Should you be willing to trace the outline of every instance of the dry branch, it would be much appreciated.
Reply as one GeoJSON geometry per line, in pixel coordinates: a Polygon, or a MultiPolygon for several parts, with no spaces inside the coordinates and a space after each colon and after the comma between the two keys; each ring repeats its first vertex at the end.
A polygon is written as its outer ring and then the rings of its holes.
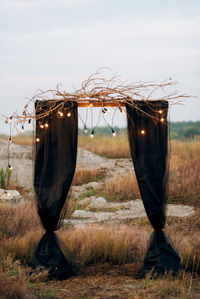
{"type": "MultiPolygon", "coordinates": [[[[38,90],[33,97],[28,100],[21,115],[16,112],[9,117],[5,117],[7,122],[11,119],[15,121],[15,126],[26,123],[30,119],[34,119],[36,118],[33,107],[31,107],[35,102],[37,100],[53,102],[61,100],[65,102],[77,102],[78,106],[82,107],[86,107],[91,104],[95,107],[113,106],[117,107],[124,106],[128,101],[134,108],[135,106],[134,101],[139,100],[148,101],[155,101],[159,100],[164,101],[168,101],[172,104],[175,104],[174,100],[180,100],[189,96],[175,92],[167,94],[164,91],[165,88],[173,86],[177,84],[177,82],[173,82],[170,78],[161,83],[147,82],[137,82],[129,84],[120,80],[116,75],[108,79],[101,77],[99,71],[94,74],[90,75],[88,79],[82,82],[80,90],[75,88],[73,92],[61,91],[59,88],[46,90],[47,91],[38,90]],[[154,97],[156,92],[163,93],[158,97],[154,97]]],[[[50,105],[49,110],[44,110],[38,117],[43,118],[49,115],[54,109],[58,109],[62,104],[58,105],[60,106],[50,105]]]]}

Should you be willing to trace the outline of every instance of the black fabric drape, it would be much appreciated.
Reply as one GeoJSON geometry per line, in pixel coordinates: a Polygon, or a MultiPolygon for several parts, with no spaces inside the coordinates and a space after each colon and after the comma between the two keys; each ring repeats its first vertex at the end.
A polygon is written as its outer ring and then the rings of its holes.
{"type": "Polygon", "coordinates": [[[167,122],[168,102],[164,101],[134,101],[134,106],[130,103],[126,104],[127,113],[128,131],[129,141],[131,154],[140,191],[145,209],[148,217],[152,225],[155,230],[150,239],[150,243],[144,260],[143,269],[143,273],[145,274],[151,271],[156,274],[163,274],[166,272],[170,272],[176,274],[180,266],[180,259],[175,250],[169,243],[163,231],[161,231],[165,225],[165,211],[167,195],[168,161],[167,157],[168,141],[168,129],[167,122]]]}
{"type": "Polygon", "coordinates": [[[71,275],[73,271],[73,263],[65,258],[64,254],[57,237],[54,232],[58,227],[60,222],[61,216],[66,199],[73,177],[75,171],[77,151],[78,116],[77,109],[77,103],[65,103],[62,101],[36,101],[35,106],[36,114],[38,118],[36,122],[36,151],[35,162],[34,185],[38,211],[42,224],[46,231],[39,243],[34,254],[33,266],[43,266],[48,269],[53,276],[58,279],[64,279],[71,275]],[[45,118],[40,118],[44,112],[49,110],[50,106],[55,109],[45,118]],[[61,106],[63,117],[58,113],[61,106]],[[66,116],[68,112],[72,113],[70,117],[66,116]],[[48,127],[44,126],[48,123],[48,127]]]}

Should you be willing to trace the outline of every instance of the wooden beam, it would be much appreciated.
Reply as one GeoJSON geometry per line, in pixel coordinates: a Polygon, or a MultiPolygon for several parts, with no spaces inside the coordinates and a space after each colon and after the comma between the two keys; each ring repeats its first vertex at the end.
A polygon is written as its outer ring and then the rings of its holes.
{"type": "Polygon", "coordinates": [[[78,102],[78,107],[102,107],[100,108],[107,107],[125,107],[125,103],[107,102],[103,102],[105,103],[99,102],[91,102],[93,103],[86,101],[88,102],[78,102]]]}

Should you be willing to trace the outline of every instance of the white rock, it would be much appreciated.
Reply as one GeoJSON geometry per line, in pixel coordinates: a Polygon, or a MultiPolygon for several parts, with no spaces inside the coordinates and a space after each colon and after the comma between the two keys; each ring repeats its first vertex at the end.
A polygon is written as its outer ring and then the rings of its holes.
{"type": "Polygon", "coordinates": [[[86,190],[89,190],[96,189],[101,185],[97,182],[91,182],[87,184],[86,185],[86,190]]]}
{"type": "Polygon", "coordinates": [[[91,197],[87,197],[82,200],[79,201],[79,206],[88,206],[92,201],[92,200],[96,198],[95,196],[89,196],[91,197]]]}
{"type": "Polygon", "coordinates": [[[94,219],[98,220],[99,219],[95,218],[95,214],[93,212],[82,210],[75,210],[73,214],[72,213],[72,218],[76,218],[87,219],[87,218],[94,219]]]}
{"type": "Polygon", "coordinates": [[[91,209],[91,208],[95,209],[106,208],[107,206],[107,200],[102,197],[98,197],[98,198],[95,197],[91,199],[90,202],[90,203],[87,207],[91,209]]]}
{"type": "Polygon", "coordinates": [[[167,212],[166,210],[167,216],[168,216],[185,217],[193,215],[195,212],[194,213],[194,208],[192,206],[184,205],[180,205],[168,204],[167,207],[167,212]]]}
{"type": "MultiPolygon", "coordinates": [[[[142,201],[138,199],[137,200],[124,203],[123,202],[122,209],[115,212],[94,212],[82,210],[77,210],[72,214],[72,218],[79,218],[79,221],[83,220],[85,224],[85,219],[90,220],[97,223],[103,221],[110,221],[117,220],[115,221],[130,220],[136,218],[140,218],[147,217],[142,201]]],[[[169,204],[167,207],[167,216],[185,217],[194,214],[194,208],[190,206],[179,205],[175,205],[169,204]]],[[[99,207],[99,203],[104,207],[110,207],[110,203],[109,203],[103,198],[97,198],[91,197],[93,198],[89,198],[90,204],[86,207],[99,207]],[[97,203],[97,205],[94,204],[97,203]]],[[[119,207],[118,203],[112,203],[112,207],[117,206],[115,207],[119,207]]]]}
{"type": "MultiPolygon", "coordinates": [[[[10,143],[10,158],[19,159],[32,159],[32,147],[28,145],[20,145],[12,143],[10,143]]],[[[0,140],[0,155],[1,159],[6,159],[8,154],[7,149],[8,151],[8,141],[4,140],[0,140]]]]}
{"type": "Polygon", "coordinates": [[[18,204],[22,202],[24,202],[25,204],[26,201],[17,190],[8,190],[0,189],[0,203],[1,203],[18,204]]]}
{"type": "Polygon", "coordinates": [[[142,208],[143,210],[143,204],[141,199],[135,199],[137,200],[133,200],[128,202],[122,203],[123,207],[123,209],[133,209],[142,208]]]}
{"type": "Polygon", "coordinates": [[[96,220],[88,219],[83,219],[79,220],[75,219],[64,219],[64,224],[73,225],[75,227],[85,227],[86,225],[86,228],[88,224],[92,224],[96,223],[96,220]]]}
{"type": "Polygon", "coordinates": [[[107,160],[107,159],[94,154],[89,151],[85,150],[81,148],[78,148],[77,161],[77,166],[81,168],[91,169],[89,170],[97,169],[103,166],[101,165],[104,164],[105,164],[107,160]]]}

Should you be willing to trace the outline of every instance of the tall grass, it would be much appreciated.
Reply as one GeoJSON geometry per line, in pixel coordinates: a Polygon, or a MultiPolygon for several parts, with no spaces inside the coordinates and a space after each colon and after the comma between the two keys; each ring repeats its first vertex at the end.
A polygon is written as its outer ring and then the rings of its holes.
{"type": "Polygon", "coordinates": [[[72,185],[79,186],[77,185],[88,184],[86,183],[102,180],[105,176],[105,172],[104,172],[100,169],[91,170],[83,169],[76,169],[75,173],[73,178],[72,185]]]}
{"type": "Polygon", "coordinates": [[[128,173],[122,177],[115,179],[116,180],[106,182],[102,189],[100,187],[99,191],[104,197],[110,201],[125,201],[134,199],[139,198],[141,198],[135,174],[134,172],[128,173]]]}
{"type": "MultiPolygon", "coordinates": [[[[170,200],[176,203],[193,203],[196,207],[196,215],[190,218],[179,219],[171,217],[168,218],[165,230],[172,240],[181,258],[183,269],[183,278],[178,280],[160,279],[154,282],[147,278],[141,282],[141,290],[139,294],[134,293],[135,298],[145,298],[150,292],[159,298],[199,298],[192,295],[193,284],[195,292],[199,292],[192,277],[200,273],[200,227],[199,206],[200,194],[199,189],[200,167],[199,161],[200,153],[200,139],[185,141],[171,141],[171,161],[170,166],[169,189],[170,200]],[[187,278],[187,272],[192,273],[191,278],[187,278]]],[[[128,263],[137,263],[141,266],[152,229],[148,222],[137,219],[128,224],[92,226],[75,228],[63,227],[58,233],[65,244],[76,256],[79,263],[83,266],[101,263],[107,263],[115,265],[120,265],[128,263]]],[[[43,232],[35,207],[33,198],[31,196],[28,203],[13,207],[7,204],[0,204],[0,286],[5,298],[33,298],[26,286],[29,279],[26,274],[24,266],[30,261],[35,247],[43,232]]],[[[124,135],[113,138],[103,137],[98,140],[94,139],[89,141],[80,138],[83,147],[103,156],[122,158],[129,156],[128,140],[124,135]]],[[[121,201],[140,196],[134,173],[126,175],[111,182],[105,183],[103,190],[96,190],[97,194],[103,191],[107,199],[121,201]]],[[[105,175],[95,170],[91,172],[81,170],[76,172],[73,184],[78,185],[93,180],[101,180],[105,175]]]]}
{"type": "Polygon", "coordinates": [[[129,158],[130,156],[129,146],[128,141],[127,135],[125,133],[121,133],[115,137],[111,136],[95,136],[95,138],[91,138],[87,136],[81,135],[78,139],[78,143],[79,147],[81,147],[94,153],[98,155],[100,155],[107,158],[129,158]]]}
{"type": "Polygon", "coordinates": [[[192,140],[179,141],[173,140],[171,143],[170,167],[169,178],[169,193],[170,199],[187,203],[194,204],[195,206],[199,206],[200,194],[200,158],[199,160],[200,154],[200,139],[194,139],[192,140]]]}
{"type": "MultiPolygon", "coordinates": [[[[169,142],[169,155],[170,159],[169,180],[169,202],[175,202],[190,203],[196,205],[198,200],[200,199],[199,182],[200,174],[200,162],[199,158],[200,154],[200,138],[195,138],[190,140],[173,140],[169,142]]],[[[83,135],[79,136],[78,141],[79,146],[96,154],[109,158],[130,158],[130,152],[127,135],[123,132],[116,137],[108,136],[96,136],[94,139],[83,135]]],[[[117,196],[114,196],[119,199],[128,199],[131,195],[136,197],[140,196],[134,175],[129,175],[110,183],[105,186],[105,194],[111,198],[113,193],[117,196]]],[[[78,185],[89,182],[91,180],[96,181],[102,178],[102,176],[99,172],[94,170],[93,172],[85,170],[83,171],[77,171],[75,174],[73,184],[78,185]]],[[[28,135],[20,134],[14,138],[13,142],[20,144],[32,144],[32,138],[28,135]]]]}
{"type": "MultiPolygon", "coordinates": [[[[170,161],[169,176],[169,202],[185,203],[190,204],[198,205],[198,200],[200,200],[200,189],[199,185],[200,171],[200,138],[194,138],[194,139],[182,141],[172,140],[169,144],[169,157],[170,161]]],[[[95,140],[88,137],[81,136],[79,144],[80,146],[93,152],[93,153],[112,158],[121,158],[130,157],[130,153],[127,136],[121,135],[115,138],[109,137],[97,137],[95,140]]],[[[131,193],[136,197],[140,196],[139,193],[136,180],[134,174],[129,174],[105,185],[105,194],[109,197],[117,197],[121,199],[127,199],[131,193]]]]}
{"type": "MultiPolygon", "coordinates": [[[[152,228],[145,222],[136,221],[132,224],[126,224],[116,225],[112,224],[96,225],[67,230],[64,226],[58,233],[65,244],[77,257],[78,261],[83,265],[99,263],[121,264],[137,262],[142,263],[152,228]]],[[[0,266],[9,256],[14,260],[19,260],[25,264],[30,262],[34,249],[41,236],[43,231],[37,219],[33,221],[34,216],[32,207],[31,205],[19,207],[14,218],[13,215],[13,209],[7,205],[7,209],[0,207],[1,216],[5,214],[5,219],[1,220],[0,227],[1,228],[0,239],[1,244],[0,251],[0,266]],[[26,220],[22,222],[22,214],[26,220]]],[[[184,269],[196,273],[200,273],[200,220],[199,215],[194,216],[196,217],[177,220],[169,219],[166,226],[166,232],[173,241],[181,257],[184,269]]]]}
{"type": "MultiPolygon", "coordinates": [[[[145,254],[152,228],[146,223],[136,221],[132,224],[108,225],[81,227],[75,229],[63,227],[58,233],[59,237],[69,249],[76,257],[81,266],[96,265],[100,263],[107,263],[111,265],[121,265],[129,263],[134,263],[136,269],[140,268],[145,254]]],[[[33,210],[31,205],[23,206],[18,207],[14,214],[12,208],[0,205],[0,214],[5,216],[0,225],[1,229],[0,238],[0,291],[5,296],[1,298],[15,298],[13,294],[18,294],[18,298],[34,298],[27,286],[30,280],[25,271],[26,264],[30,262],[34,250],[43,233],[37,219],[33,221],[34,215],[33,210]],[[22,222],[22,214],[26,220],[22,222]]],[[[147,278],[141,282],[141,289],[144,299],[150,291],[162,297],[158,298],[168,298],[167,296],[173,296],[178,298],[186,292],[188,292],[188,286],[191,282],[191,288],[189,293],[192,294],[194,288],[198,287],[192,277],[196,277],[200,272],[200,218],[198,215],[192,219],[169,219],[166,228],[166,233],[168,233],[180,255],[183,267],[182,275],[182,279],[171,280],[168,278],[160,279],[154,282],[147,278]],[[188,281],[187,271],[192,274],[188,281]]],[[[40,287],[44,288],[44,282],[47,278],[47,272],[45,277],[41,276],[30,278],[40,283],[40,287]]],[[[141,296],[135,298],[142,298],[141,296]]],[[[82,277],[76,279],[81,279],[82,277]]]]}
{"type": "Polygon", "coordinates": [[[33,136],[33,132],[31,131],[27,131],[23,133],[18,133],[17,135],[12,137],[12,142],[16,144],[23,145],[31,145],[32,147],[34,139],[33,136]]]}

